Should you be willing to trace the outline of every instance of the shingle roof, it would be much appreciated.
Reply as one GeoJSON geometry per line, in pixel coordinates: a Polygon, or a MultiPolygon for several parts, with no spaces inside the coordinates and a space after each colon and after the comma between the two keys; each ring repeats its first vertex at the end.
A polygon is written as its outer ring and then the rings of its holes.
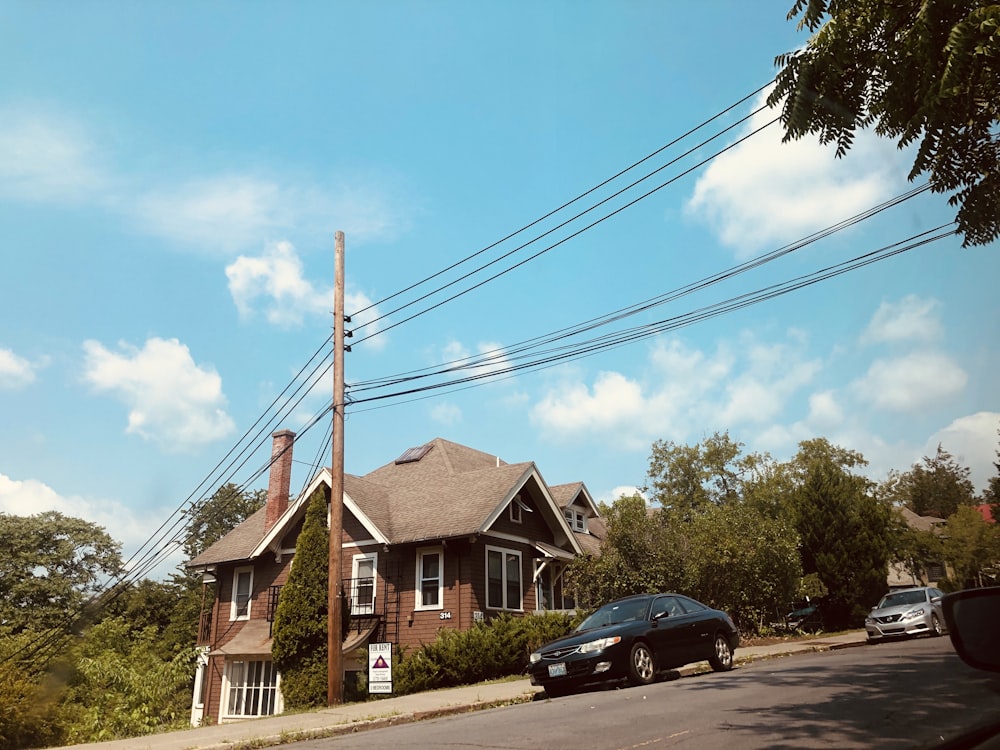
{"type": "Polygon", "coordinates": [[[266,513],[266,507],[262,507],[223,537],[187,563],[188,567],[201,567],[213,565],[222,562],[228,562],[248,559],[253,551],[264,535],[264,529],[266,513]]]}
{"type": "MultiPolygon", "coordinates": [[[[402,463],[390,462],[362,476],[344,474],[344,493],[391,544],[466,536],[482,531],[495,512],[534,475],[542,482],[533,462],[508,464],[496,456],[436,437],[429,444],[430,448],[419,460],[402,463]]],[[[264,537],[264,513],[262,509],[189,563],[189,567],[205,566],[223,562],[247,559],[264,537]]],[[[296,502],[277,524],[289,523],[292,516],[301,512],[302,504],[296,502]]],[[[566,503],[583,487],[582,483],[559,486],[573,492],[566,503]]]]}
{"type": "Polygon", "coordinates": [[[555,485],[550,487],[550,491],[559,508],[564,508],[574,500],[583,487],[583,482],[568,483],[570,484],[555,485]]]}
{"type": "Polygon", "coordinates": [[[900,507],[899,511],[905,522],[912,528],[923,531],[939,531],[941,526],[945,523],[945,519],[929,516],[921,516],[917,514],[905,507],[900,507]]]}

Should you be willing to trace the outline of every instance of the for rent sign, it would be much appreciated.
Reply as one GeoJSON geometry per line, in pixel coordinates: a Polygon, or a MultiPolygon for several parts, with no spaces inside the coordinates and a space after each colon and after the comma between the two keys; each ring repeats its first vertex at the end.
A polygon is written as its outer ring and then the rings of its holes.
{"type": "Polygon", "coordinates": [[[368,660],[369,664],[368,675],[368,690],[370,694],[379,693],[392,693],[392,673],[391,669],[392,643],[370,643],[368,649],[368,660]]]}

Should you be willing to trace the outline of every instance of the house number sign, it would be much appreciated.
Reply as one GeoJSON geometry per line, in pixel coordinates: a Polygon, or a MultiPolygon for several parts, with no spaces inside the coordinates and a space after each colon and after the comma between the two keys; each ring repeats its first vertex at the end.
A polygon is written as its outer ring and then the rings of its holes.
{"type": "Polygon", "coordinates": [[[449,611],[442,611],[439,615],[439,620],[448,620],[452,619],[452,613],[449,611]]]}

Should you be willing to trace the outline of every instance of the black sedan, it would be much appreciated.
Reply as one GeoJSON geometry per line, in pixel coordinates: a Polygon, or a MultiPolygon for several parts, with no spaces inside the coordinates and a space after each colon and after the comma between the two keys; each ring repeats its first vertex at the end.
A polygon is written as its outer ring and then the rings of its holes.
{"type": "Polygon", "coordinates": [[[638,595],[619,599],[604,605],[584,620],[572,634],[547,644],[531,654],[528,671],[532,684],[543,687],[550,698],[564,695],[590,683],[624,680],[633,685],[652,684],[659,672],[706,659],[715,671],[726,671],[733,667],[733,653],[739,642],[738,630],[727,614],[709,607],[683,595],[667,593],[638,595]]]}

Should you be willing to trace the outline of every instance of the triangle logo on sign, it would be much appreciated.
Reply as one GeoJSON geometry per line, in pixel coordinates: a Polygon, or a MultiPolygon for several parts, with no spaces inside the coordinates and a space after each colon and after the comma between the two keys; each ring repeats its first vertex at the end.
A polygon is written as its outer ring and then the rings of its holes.
{"type": "Polygon", "coordinates": [[[377,669],[389,669],[388,665],[384,658],[380,654],[372,666],[377,669]]]}

